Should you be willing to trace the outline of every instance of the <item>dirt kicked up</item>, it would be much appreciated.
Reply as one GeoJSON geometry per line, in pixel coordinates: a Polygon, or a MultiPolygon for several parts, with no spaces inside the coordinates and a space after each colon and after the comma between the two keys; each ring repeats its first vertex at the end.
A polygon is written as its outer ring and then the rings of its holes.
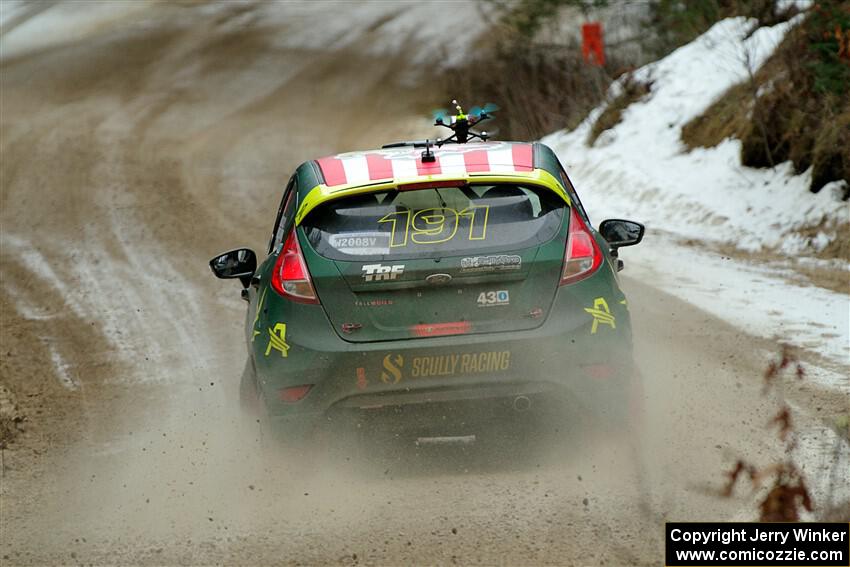
{"type": "MultiPolygon", "coordinates": [[[[765,352],[775,348],[659,291],[648,281],[625,280],[634,320],[638,361],[645,381],[646,422],[633,440],[592,433],[569,421],[552,451],[506,444],[502,450],[482,452],[472,448],[383,449],[366,446],[328,458],[318,451],[270,458],[257,445],[256,428],[237,409],[237,383],[245,358],[241,326],[245,315],[238,287],[214,280],[206,264],[214,254],[240,243],[263,250],[283,184],[298,163],[315,156],[431,135],[423,116],[442,101],[425,72],[403,72],[422,51],[414,40],[378,55],[373,48],[401,14],[381,4],[355,9],[346,4],[326,5],[313,17],[304,6],[272,22],[254,4],[161,3],[116,13],[64,40],[3,56],[0,151],[2,247],[0,358],[4,403],[21,417],[3,455],[1,556],[4,564],[288,564],[293,563],[658,564],[665,518],[696,521],[748,516],[750,500],[717,498],[723,472],[739,453],[767,463],[782,450],[764,430],[776,407],[760,394],[765,352]],[[344,44],[289,41],[323,33],[323,20],[332,16],[355,29],[344,44]]],[[[824,434],[817,414],[839,414],[847,400],[826,389],[799,383],[785,393],[799,410],[798,428],[815,439],[824,434]]],[[[815,445],[811,474],[826,475],[833,463],[815,445]]],[[[803,361],[819,362],[814,353],[802,352],[803,361]]]]}

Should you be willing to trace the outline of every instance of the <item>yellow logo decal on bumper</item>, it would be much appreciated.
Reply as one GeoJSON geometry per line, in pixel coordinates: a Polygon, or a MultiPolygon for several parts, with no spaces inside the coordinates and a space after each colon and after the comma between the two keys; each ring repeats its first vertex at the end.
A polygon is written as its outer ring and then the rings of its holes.
{"type": "Polygon", "coordinates": [[[282,357],[287,357],[290,346],[285,342],[286,332],[286,324],[282,323],[277,323],[274,327],[274,329],[268,328],[269,340],[265,354],[268,357],[272,349],[280,351],[282,357]]]}
{"type": "Polygon", "coordinates": [[[383,365],[384,371],[381,372],[381,379],[384,383],[391,384],[397,384],[402,378],[402,369],[404,365],[404,359],[402,355],[386,355],[383,360],[383,365]]]}
{"type": "Polygon", "coordinates": [[[611,313],[608,305],[605,299],[601,297],[594,299],[594,304],[592,308],[583,309],[593,317],[593,321],[591,330],[591,334],[596,334],[600,323],[602,324],[609,325],[612,329],[616,329],[615,317],[611,313]]]}

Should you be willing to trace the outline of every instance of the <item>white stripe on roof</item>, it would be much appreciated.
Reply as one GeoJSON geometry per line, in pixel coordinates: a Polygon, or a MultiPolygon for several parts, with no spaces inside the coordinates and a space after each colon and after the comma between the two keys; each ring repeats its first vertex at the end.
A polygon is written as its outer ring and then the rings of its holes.
{"type": "Polygon", "coordinates": [[[507,169],[515,171],[512,148],[509,145],[506,149],[500,149],[488,150],[487,154],[489,163],[491,169],[498,169],[502,170],[507,169]]]}
{"type": "Polygon", "coordinates": [[[418,177],[417,163],[416,159],[411,157],[396,157],[391,160],[394,178],[399,179],[408,179],[418,177]]]}
{"type": "Polygon", "coordinates": [[[358,155],[354,156],[347,156],[341,159],[346,177],[346,183],[350,184],[363,183],[370,181],[369,172],[365,155],[358,155]]]}
{"type": "Polygon", "coordinates": [[[467,173],[463,154],[459,153],[447,153],[442,154],[439,158],[439,162],[441,167],[441,171],[443,174],[456,175],[464,175],[467,173]]]}

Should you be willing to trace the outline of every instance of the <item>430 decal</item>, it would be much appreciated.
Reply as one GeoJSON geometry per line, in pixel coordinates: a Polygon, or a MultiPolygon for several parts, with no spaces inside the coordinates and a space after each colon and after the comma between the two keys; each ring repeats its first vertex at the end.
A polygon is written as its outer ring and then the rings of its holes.
{"type": "Polygon", "coordinates": [[[390,213],[379,219],[378,223],[391,223],[390,242],[390,248],[406,246],[410,243],[423,245],[441,243],[451,240],[456,236],[463,221],[468,225],[468,232],[464,230],[463,234],[470,240],[485,240],[486,236],[489,206],[471,206],[459,211],[450,207],[424,209],[416,211],[398,211],[390,213]]]}

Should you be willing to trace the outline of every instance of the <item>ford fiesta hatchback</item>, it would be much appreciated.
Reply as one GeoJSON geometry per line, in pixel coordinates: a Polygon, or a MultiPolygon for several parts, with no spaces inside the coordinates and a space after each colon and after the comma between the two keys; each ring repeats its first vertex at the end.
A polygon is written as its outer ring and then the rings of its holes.
{"type": "Polygon", "coordinates": [[[284,439],[299,439],[323,423],[391,417],[399,430],[417,436],[459,436],[493,420],[506,420],[518,412],[531,413],[564,401],[603,407],[614,422],[624,419],[633,389],[630,320],[627,301],[618,284],[618,248],[640,242],[644,226],[627,220],[605,220],[595,231],[570,181],[552,150],[540,143],[483,142],[421,148],[414,144],[333,156],[306,162],[299,166],[284,190],[265,257],[258,265],[254,251],[242,248],[219,255],[209,263],[217,278],[238,278],[244,287],[242,297],[249,303],[245,329],[248,357],[240,391],[245,406],[258,408],[265,429],[284,439]]]}

